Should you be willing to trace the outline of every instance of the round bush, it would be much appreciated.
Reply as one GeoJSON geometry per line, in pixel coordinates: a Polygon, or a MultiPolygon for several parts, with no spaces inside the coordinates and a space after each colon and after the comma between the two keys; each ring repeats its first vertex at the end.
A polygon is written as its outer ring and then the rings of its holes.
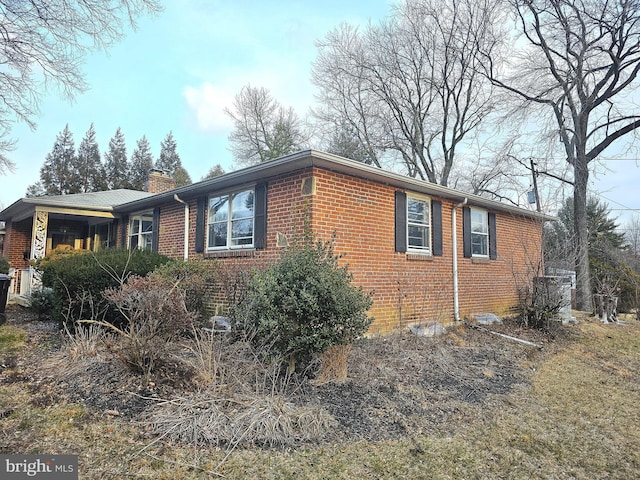
{"type": "Polygon", "coordinates": [[[332,243],[319,243],[295,247],[285,251],[279,261],[250,279],[246,296],[235,315],[235,323],[245,330],[249,330],[255,341],[267,346],[283,356],[307,357],[312,354],[326,351],[331,345],[344,345],[352,342],[366,331],[372,320],[366,313],[372,302],[370,295],[351,283],[352,277],[347,268],[339,266],[337,257],[333,252],[332,243]]]}

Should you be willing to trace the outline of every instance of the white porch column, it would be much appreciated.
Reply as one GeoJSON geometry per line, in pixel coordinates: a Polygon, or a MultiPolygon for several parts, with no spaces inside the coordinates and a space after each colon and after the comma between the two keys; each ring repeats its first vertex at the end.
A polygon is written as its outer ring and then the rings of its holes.
{"type": "Polygon", "coordinates": [[[44,257],[46,253],[48,218],[48,212],[36,211],[33,218],[32,240],[31,259],[36,259],[44,257]]]}
{"type": "MultiPolygon", "coordinates": [[[[31,257],[32,260],[45,257],[47,241],[48,216],[48,212],[44,211],[36,211],[33,218],[32,238],[31,257]]],[[[21,296],[30,294],[32,289],[40,286],[41,282],[40,275],[30,266],[30,274],[31,280],[26,292],[20,291],[21,296]]]]}

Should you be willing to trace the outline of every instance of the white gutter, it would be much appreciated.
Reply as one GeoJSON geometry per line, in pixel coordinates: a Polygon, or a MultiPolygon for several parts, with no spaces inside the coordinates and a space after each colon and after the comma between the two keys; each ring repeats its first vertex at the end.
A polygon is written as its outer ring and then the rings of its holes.
{"type": "Polygon", "coordinates": [[[189,207],[188,203],[179,198],[178,194],[174,194],[174,200],[184,205],[184,261],[188,260],[189,238],[189,207]]]}
{"type": "Polygon", "coordinates": [[[455,205],[452,210],[452,244],[453,280],[454,310],[454,321],[460,321],[459,310],[459,305],[458,274],[457,247],[457,209],[462,206],[467,204],[468,198],[465,197],[463,201],[455,205]]]}

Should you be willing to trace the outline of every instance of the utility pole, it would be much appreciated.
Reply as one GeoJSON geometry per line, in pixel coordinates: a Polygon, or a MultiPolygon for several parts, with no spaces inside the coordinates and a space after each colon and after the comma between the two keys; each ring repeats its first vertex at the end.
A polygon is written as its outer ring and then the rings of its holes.
{"type": "Polygon", "coordinates": [[[536,208],[537,212],[541,212],[540,204],[539,199],[537,183],[537,174],[535,168],[535,164],[533,158],[530,158],[530,162],[533,181],[533,186],[536,204],[536,208]]]}

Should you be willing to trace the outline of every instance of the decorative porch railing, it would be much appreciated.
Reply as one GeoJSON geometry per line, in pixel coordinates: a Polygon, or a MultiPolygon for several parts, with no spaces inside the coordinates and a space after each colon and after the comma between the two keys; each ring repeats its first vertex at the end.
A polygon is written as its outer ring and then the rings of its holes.
{"type": "Polygon", "coordinates": [[[8,294],[8,301],[12,303],[27,299],[31,292],[34,285],[34,276],[35,270],[31,267],[24,269],[10,269],[9,274],[11,277],[11,281],[8,294]]]}

